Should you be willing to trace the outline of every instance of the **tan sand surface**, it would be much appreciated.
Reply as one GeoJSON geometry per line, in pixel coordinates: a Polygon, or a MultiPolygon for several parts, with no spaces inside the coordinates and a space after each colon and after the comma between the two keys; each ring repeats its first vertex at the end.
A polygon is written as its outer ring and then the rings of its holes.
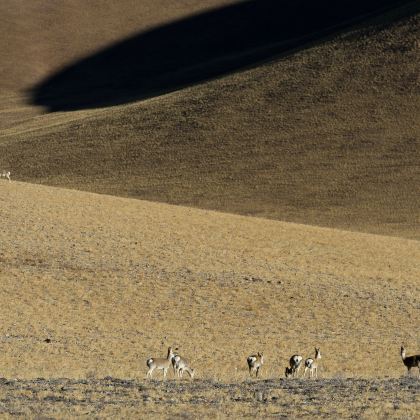
{"type": "Polygon", "coordinates": [[[320,228],[260,219],[14,182],[2,181],[0,191],[1,292],[3,297],[1,370],[4,377],[62,377],[79,378],[87,375],[143,378],[146,370],[145,361],[148,356],[164,356],[168,345],[178,346],[181,353],[188,355],[201,378],[215,378],[226,381],[247,378],[246,357],[250,352],[263,351],[267,357],[262,376],[269,378],[282,376],[289,356],[296,352],[311,357],[315,344],[323,350],[321,376],[326,377],[400,377],[405,371],[399,356],[399,346],[403,341],[411,352],[419,348],[418,325],[420,313],[420,245],[418,241],[320,228]]]}

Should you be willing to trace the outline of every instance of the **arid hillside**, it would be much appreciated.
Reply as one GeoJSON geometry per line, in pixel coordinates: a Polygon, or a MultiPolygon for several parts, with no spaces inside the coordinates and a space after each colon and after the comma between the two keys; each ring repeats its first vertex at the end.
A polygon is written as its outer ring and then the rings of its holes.
{"type": "Polygon", "coordinates": [[[239,383],[249,377],[245,357],[252,352],[263,351],[266,359],[262,374],[264,379],[283,377],[289,357],[295,352],[311,357],[315,345],[321,346],[323,356],[319,374],[324,378],[399,378],[406,372],[398,352],[403,342],[410,353],[420,350],[417,326],[420,320],[420,242],[412,240],[336,230],[188,208],[22,183],[0,181],[0,208],[0,290],[4,299],[1,314],[1,376],[8,378],[102,378],[106,376],[142,379],[146,372],[146,359],[151,356],[164,356],[168,345],[177,346],[197,370],[196,378],[239,383]],[[227,362],[219,366],[218,357],[227,362]]]}
{"type": "Polygon", "coordinates": [[[418,418],[420,380],[408,376],[399,351],[403,343],[409,355],[419,354],[420,290],[420,4],[410,0],[285,0],[119,0],[1,0],[0,5],[0,289],[3,299],[0,314],[0,416],[107,418],[171,417],[232,418],[280,416],[306,418],[418,418]],[[169,345],[186,358],[195,370],[195,380],[174,378],[172,369],[164,383],[159,371],[153,380],[146,379],[146,359],[165,356],[169,345]],[[321,347],[317,380],[284,377],[291,354],[314,357],[314,347],[321,347]],[[260,379],[250,379],[245,358],[256,351],[265,353],[260,379]],[[4,171],[11,171],[11,183],[4,178],[4,171]]]}
{"type": "MultiPolygon", "coordinates": [[[[14,179],[129,197],[315,225],[419,239],[419,196],[418,192],[420,148],[419,39],[420,17],[418,4],[412,2],[328,37],[313,35],[311,41],[293,44],[293,50],[275,54],[268,48],[263,49],[266,63],[249,62],[249,68],[167,93],[121,105],[50,113],[47,107],[33,105],[30,89],[70,64],[85,70],[88,62],[98,66],[96,52],[118,44],[119,40],[195,15],[236,2],[161,1],[162,8],[154,8],[155,2],[126,2],[117,10],[89,9],[68,1],[59,12],[47,2],[31,2],[32,9],[24,2],[2,2],[0,15],[7,16],[5,51],[19,66],[3,68],[0,121],[0,168],[11,169],[14,179]],[[25,8],[16,9],[16,4],[25,4],[25,8]],[[21,26],[13,24],[23,18],[21,26]]],[[[226,57],[213,56],[217,63],[241,64],[241,54],[226,57]]],[[[65,91],[60,104],[73,99],[65,91]]],[[[205,61],[199,61],[202,70],[206,70],[205,61]]],[[[117,84],[114,94],[121,93],[117,84]]],[[[74,81],[77,73],[69,73],[74,81]]]]}
{"type": "MultiPolygon", "coordinates": [[[[1,88],[13,91],[30,88],[80,60],[142,34],[156,34],[152,40],[146,37],[141,44],[148,44],[162,37],[161,48],[165,48],[165,41],[181,53],[185,45],[176,45],[179,39],[165,39],[169,34],[173,38],[183,37],[182,41],[190,51],[197,41],[208,47],[212,46],[210,36],[219,42],[220,33],[224,38],[224,48],[232,47],[232,51],[243,51],[247,47],[263,46],[262,41],[273,43],[279,40],[285,41],[291,26],[295,26],[293,35],[321,29],[331,25],[339,25],[343,22],[354,20],[382,9],[410,2],[402,0],[343,0],[339,7],[327,0],[319,0],[316,5],[308,0],[278,2],[274,0],[245,1],[241,0],[122,0],[117,3],[110,0],[62,0],[59,4],[54,0],[3,0],[0,5],[1,27],[0,51],[2,63],[0,70],[1,88]],[[266,31],[267,25],[273,25],[265,38],[255,30],[266,31]],[[236,33],[232,26],[238,26],[238,30],[247,29],[247,33],[236,33]],[[173,28],[172,33],[165,33],[165,28],[173,28]],[[255,40],[249,40],[249,33],[255,36],[255,40]],[[195,21],[199,23],[200,27],[195,27],[195,21]],[[196,32],[188,34],[188,29],[196,32]]],[[[146,60],[153,60],[169,51],[163,50],[139,60],[144,66],[146,60]]],[[[105,67],[116,66],[111,56],[105,67]]],[[[137,54],[144,53],[144,45],[139,45],[137,54]]],[[[129,57],[121,55],[124,66],[129,57]]],[[[201,51],[201,58],[211,52],[201,51]]],[[[217,48],[211,54],[219,54],[217,48]]],[[[125,75],[122,68],[119,75],[125,75]]]]}
{"type": "Polygon", "coordinates": [[[229,5],[236,0],[183,0],[179,1],[163,0],[121,0],[117,2],[106,0],[63,0],[58,3],[54,0],[4,0],[0,3],[1,29],[1,55],[2,65],[0,69],[1,87],[12,91],[28,88],[73,62],[111,44],[115,43],[136,33],[212,8],[229,5]]]}

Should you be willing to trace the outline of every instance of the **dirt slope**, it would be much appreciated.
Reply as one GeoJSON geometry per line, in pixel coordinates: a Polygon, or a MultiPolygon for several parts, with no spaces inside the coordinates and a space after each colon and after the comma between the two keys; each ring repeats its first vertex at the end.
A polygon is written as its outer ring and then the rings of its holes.
{"type": "Polygon", "coordinates": [[[1,375],[8,378],[112,376],[123,378],[144,378],[146,357],[164,355],[167,345],[176,345],[197,369],[198,377],[232,382],[247,378],[245,358],[251,352],[262,350],[266,356],[264,378],[283,376],[288,357],[295,351],[310,357],[316,344],[323,350],[322,377],[400,377],[405,371],[399,356],[399,346],[404,341],[410,353],[420,349],[418,334],[420,292],[419,279],[420,245],[418,241],[334,230],[260,219],[21,183],[1,182],[0,195],[0,288],[3,298],[3,309],[0,314],[1,334],[1,375]],[[219,368],[209,353],[230,361],[219,368]],[[381,363],[366,363],[366,357],[376,361],[380,354],[381,363]]]}
{"type": "MultiPolygon", "coordinates": [[[[122,0],[117,3],[111,0],[94,0],[87,2],[80,0],[62,0],[59,4],[54,0],[3,0],[0,5],[1,26],[0,31],[0,56],[2,63],[0,70],[0,86],[4,89],[14,90],[28,88],[81,59],[138,34],[200,16],[204,18],[200,22],[201,28],[195,28],[194,38],[199,39],[208,36],[204,31],[207,19],[211,20],[211,12],[219,11],[228,15],[210,23],[220,27],[210,34],[217,38],[217,32],[230,31],[227,27],[237,24],[243,29],[241,18],[235,17],[236,10],[244,15],[243,20],[249,19],[248,10],[254,14],[254,26],[261,26],[258,20],[264,18],[270,25],[273,18],[278,19],[279,26],[286,26],[290,23],[282,21],[286,16],[297,28],[302,20],[306,27],[312,26],[320,28],[324,25],[335,23],[369,13],[381,7],[408,2],[400,0],[371,0],[367,1],[353,0],[343,0],[339,8],[325,0],[319,0],[318,6],[313,6],[312,2],[305,0],[296,1],[283,1],[281,5],[272,0],[252,1],[230,0],[122,0]],[[265,9],[272,10],[271,16],[265,9]],[[225,19],[237,19],[230,22],[225,19]]],[[[184,43],[194,44],[194,40],[182,39],[184,43]]],[[[248,25],[248,32],[254,31],[253,25],[248,25]]],[[[274,27],[272,33],[274,42],[276,33],[274,27]]],[[[241,35],[246,40],[247,32],[241,35]]],[[[229,41],[226,35],[225,44],[229,41]]]]}
{"type": "Polygon", "coordinates": [[[31,86],[76,60],[93,53],[99,49],[134,34],[188,15],[193,15],[206,9],[231,4],[235,0],[183,0],[179,1],[163,0],[121,0],[117,2],[106,0],[92,0],[88,2],[81,0],[63,0],[58,3],[54,0],[3,0],[0,5],[1,37],[0,45],[2,64],[0,71],[2,89],[20,90],[31,86]]]}
{"type": "MultiPolygon", "coordinates": [[[[418,207],[420,108],[418,71],[420,50],[418,46],[420,19],[417,6],[410,6],[382,17],[351,32],[258,67],[210,82],[138,103],[111,108],[39,115],[38,109],[21,105],[21,97],[14,91],[2,99],[0,147],[0,166],[11,170],[16,179],[145,199],[303,223],[413,238],[420,238],[418,207]],[[410,15],[394,22],[398,13],[410,15]]],[[[184,7],[176,11],[181,15],[195,2],[183,2],[184,7]]],[[[66,18],[66,22],[76,22],[78,17],[66,18]]],[[[157,22],[158,18],[154,15],[148,22],[157,22]]]]}

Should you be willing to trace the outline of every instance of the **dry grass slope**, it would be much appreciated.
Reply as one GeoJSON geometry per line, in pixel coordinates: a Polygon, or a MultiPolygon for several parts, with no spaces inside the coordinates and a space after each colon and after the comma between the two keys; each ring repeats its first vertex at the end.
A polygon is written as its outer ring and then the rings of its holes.
{"type": "Polygon", "coordinates": [[[91,0],[87,2],[80,0],[62,0],[59,5],[53,0],[2,0],[0,7],[0,16],[2,16],[1,37],[0,41],[2,64],[0,71],[2,88],[13,92],[30,87],[71,63],[98,50],[132,35],[183,17],[200,13],[210,8],[225,6],[235,2],[235,0],[184,0],[180,1],[164,0],[121,0],[117,3],[107,0],[91,0]]]}
{"type": "Polygon", "coordinates": [[[418,333],[420,292],[420,245],[418,241],[334,230],[186,208],[13,182],[2,182],[0,190],[0,244],[0,282],[4,309],[0,312],[1,336],[1,375],[10,378],[111,376],[126,378],[143,378],[146,371],[145,359],[153,355],[165,355],[168,344],[177,345],[197,369],[196,377],[226,381],[242,381],[248,377],[246,355],[256,351],[264,351],[263,379],[282,376],[289,357],[294,351],[312,356],[314,344],[321,346],[323,356],[320,377],[399,377],[406,372],[399,356],[399,345],[405,341],[409,352],[419,348],[418,333]],[[218,369],[209,353],[229,361],[218,369]]]}
{"type": "Polygon", "coordinates": [[[63,0],[58,9],[52,0],[2,0],[0,8],[0,102],[0,170],[11,169],[13,182],[0,180],[0,291],[3,298],[0,314],[0,377],[0,412],[0,416],[47,417],[138,417],[146,412],[153,416],[230,416],[369,417],[418,418],[419,381],[400,377],[407,372],[398,353],[402,342],[411,354],[419,350],[420,292],[419,166],[420,110],[419,48],[420,7],[414,2],[327,39],[323,39],[255,67],[143,101],[112,107],[50,113],[31,104],[26,90],[68,65],[130,36],[207,9],[239,3],[226,0],[153,0],[116,2],[63,0]],[[164,356],[168,345],[176,345],[196,369],[197,381],[144,381],[147,356],[164,356]],[[320,381],[279,380],[292,353],[312,356],[315,344],[322,350],[320,381]],[[245,357],[255,351],[264,351],[263,381],[249,380],[245,357]],[[209,354],[226,361],[221,368],[209,354]]]}
{"type": "MultiPolygon", "coordinates": [[[[316,225],[419,239],[419,174],[420,103],[418,70],[420,51],[418,44],[420,23],[417,4],[395,11],[344,34],[336,36],[259,67],[138,103],[111,108],[39,115],[39,110],[21,104],[21,97],[15,92],[23,79],[13,82],[1,97],[0,166],[11,168],[16,179],[117,195],[316,225]]],[[[99,44],[98,33],[89,36],[82,31],[88,41],[83,49],[79,36],[54,62],[46,59],[47,67],[31,77],[33,82],[63,64],[65,57],[75,59],[78,52],[86,54],[99,44]]],[[[192,1],[160,18],[149,7],[141,30],[170,20],[170,16],[185,16],[187,10],[198,12],[203,7],[221,5],[227,2],[205,2],[200,7],[192,1]]],[[[125,35],[111,30],[100,46],[133,32],[138,22],[127,26],[125,35]]],[[[68,25],[76,25],[80,16],[68,10],[68,25]]],[[[114,28],[104,15],[100,14],[97,23],[114,28]]],[[[118,19],[129,19],[119,11],[118,19]]]]}

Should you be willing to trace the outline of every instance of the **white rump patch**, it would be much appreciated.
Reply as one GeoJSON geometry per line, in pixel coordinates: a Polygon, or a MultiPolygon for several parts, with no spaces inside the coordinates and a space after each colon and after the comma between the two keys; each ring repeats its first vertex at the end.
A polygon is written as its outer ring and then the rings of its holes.
{"type": "Polygon", "coordinates": [[[11,180],[10,177],[11,174],[10,171],[4,171],[0,172],[0,177],[3,177],[9,180],[9,181],[11,180]]]}
{"type": "Polygon", "coordinates": [[[305,366],[309,368],[311,368],[314,361],[311,357],[309,360],[308,358],[305,362],[305,366]]]}

